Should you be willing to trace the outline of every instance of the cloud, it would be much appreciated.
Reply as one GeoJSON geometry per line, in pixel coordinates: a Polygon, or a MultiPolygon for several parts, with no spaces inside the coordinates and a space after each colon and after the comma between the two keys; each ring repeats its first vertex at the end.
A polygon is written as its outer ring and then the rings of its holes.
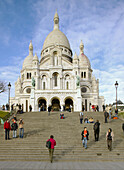
{"type": "MultiPolygon", "coordinates": [[[[13,85],[15,80],[16,81],[22,67],[23,60],[28,54],[28,46],[31,39],[34,47],[34,53],[36,52],[40,59],[40,55],[44,41],[47,36],[53,29],[53,17],[57,8],[60,19],[60,29],[67,37],[70,43],[74,55],[75,51],[79,55],[79,49],[80,41],[83,40],[84,46],[84,51],[87,56],[90,60],[93,71],[96,77],[100,79],[100,95],[104,95],[107,103],[112,103],[115,99],[115,89],[114,84],[116,80],[119,82],[118,93],[119,98],[124,102],[123,92],[124,90],[124,78],[123,74],[124,70],[124,62],[123,58],[124,50],[123,46],[124,42],[124,4],[123,0],[112,0],[105,1],[89,0],[85,1],[81,0],[62,0],[64,1],[56,0],[39,0],[35,1],[31,0],[24,5],[29,8],[26,9],[28,16],[29,11],[34,24],[30,25],[28,31],[23,32],[26,29],[23,29],[22,34],[19,34],[23,35],[20,39],[18,36],[16,40],[12,40],[11,31],[7,31],[7,34],[0,34],[4,36],[3,37],[2,41],[6,44],[10,43],[10,40],[15,42],[18,47],[19,57],[11,57],[11,66],[5,67],[0,68],[0,74],[1,78],[5,78],[7,75],[7,81],[12,79],[13,85]]],[[[26,26],[26,22],[23,18],[23,28],[27,27],[26,26]]],[[[21,14],[17,13],[19,19],[21,18],[22,12],[21,14]]],[[[10,13],[13,10],[9,10],[10,13]]],[[[12,14],[15,16],[15,13],[12,14]]],[[[13,4],[10,5],[13,6],[13,4]]]]}

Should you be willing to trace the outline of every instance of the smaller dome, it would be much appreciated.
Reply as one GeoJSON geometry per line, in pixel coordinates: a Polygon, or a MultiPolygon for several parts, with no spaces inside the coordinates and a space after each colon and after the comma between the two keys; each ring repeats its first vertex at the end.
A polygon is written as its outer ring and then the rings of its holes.
{"type": "Polygon", "coordinates": [[[23,68],[26,67],[31,67],[32,65],[33,55],[30,55],[26,57],[23,63],[23,68]]]}
{"type": "Polygon", "coordinates": [[[24,60],[23,64],[23,68],[27,67],[31,67],[32,66],[33,54],[33,48],[32,41],[30,41],[29,48],[29,56],[27,56],[24,60]]]}
{"type": "Polygon", "coordinates": [[[91,65],[89,60],[87,56],[83,53],[82,52],[79,56],[79,63],[80,67],[84,67],[89,66],[87,67],[91,68],[91,65]]]}
{"type": "Polygon", "coordinates": [[[37,54],[35,52],[35,56],[33,57],[33,61],[36,60],[34,61],[39,61],[37,54]]]}
{"type": "Polygon", "coordinates": [[[78,60],[78,57],[75,51],[75,56],[74,54],[73,60],[78,60]]]}

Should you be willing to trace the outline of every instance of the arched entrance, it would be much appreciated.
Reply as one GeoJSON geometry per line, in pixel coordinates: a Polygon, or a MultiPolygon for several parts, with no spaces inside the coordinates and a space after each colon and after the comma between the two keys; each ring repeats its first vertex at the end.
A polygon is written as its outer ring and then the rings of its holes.
{"type": "Polygon", "coordinates": [[[73,100],[71,98],[67,98],[65,101],[65,110],[70,111],[74,110],[73,109],[73,100]]]}
{"type": "Polygon", "coordinates": [[[45,99],[44,98],[40,98],[42,99],[39,99],[38,103],[39,111],[46,111],[47,109],[47,103],[45,99]]]}
{"type": "Polygon", "coordinates": [[[55,98],[53,98],[51,104],[52,102],[52,110],[55,111],[59,111],[60,109],[60,103],[59,99],[55,98]]]}

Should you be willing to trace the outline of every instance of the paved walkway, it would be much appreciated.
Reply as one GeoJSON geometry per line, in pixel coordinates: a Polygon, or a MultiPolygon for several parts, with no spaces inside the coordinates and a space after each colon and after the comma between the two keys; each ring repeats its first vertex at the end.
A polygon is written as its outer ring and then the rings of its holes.
{"type": "Polygon", "coordinates": [[[11,161],[12,162],[6,161],[0,161],[0,170],[41,170],[39,169],[48,170],[54,170],[58,169],[63,170],[80,170],[119,170],[124,169],[124,162],[90,162],[92,161],[88,162],[53,162],[52,164],[48,162],[25,162],[17,161],[19,162],[11,161]]]}

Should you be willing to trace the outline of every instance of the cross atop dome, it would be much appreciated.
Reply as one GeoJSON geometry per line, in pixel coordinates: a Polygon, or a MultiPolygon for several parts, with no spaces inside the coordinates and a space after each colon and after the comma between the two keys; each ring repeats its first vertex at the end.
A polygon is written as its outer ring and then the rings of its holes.
{"type": "Polygon", "coordinates": [[[57,29],[59,29],[59,17],[56,9],[56,12],[54,16],[54,30],[57,29]]]}

